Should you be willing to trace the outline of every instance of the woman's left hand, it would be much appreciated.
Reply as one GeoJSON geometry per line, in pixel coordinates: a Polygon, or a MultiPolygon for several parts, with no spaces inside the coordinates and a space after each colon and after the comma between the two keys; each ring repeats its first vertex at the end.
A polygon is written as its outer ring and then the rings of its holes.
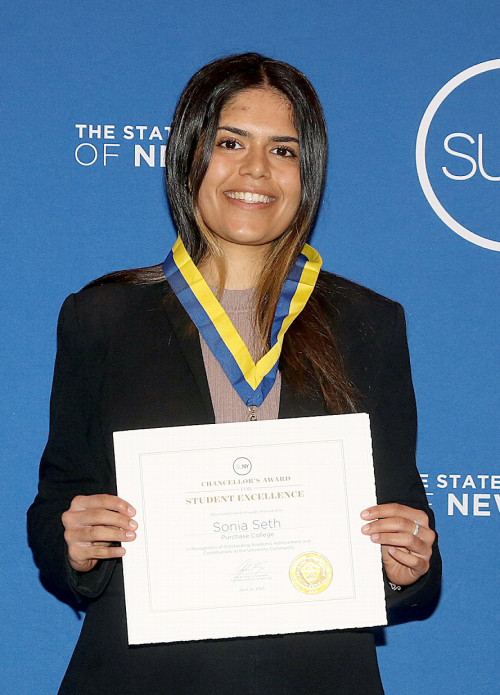
{"type": "Polygon", "coordinates": [[[362,533],[371,536],[371,541],[382,545],[382,558],[387,577],[393,583],[401,586],[413,584],[429,570],[432,548],[436,535],[434,531],[429,527],[429,520],[427,514],[423,511],[395,503],[389,503],[371,507],[361,513],[361,517],[369,523],[362,527],[362,533]]]}

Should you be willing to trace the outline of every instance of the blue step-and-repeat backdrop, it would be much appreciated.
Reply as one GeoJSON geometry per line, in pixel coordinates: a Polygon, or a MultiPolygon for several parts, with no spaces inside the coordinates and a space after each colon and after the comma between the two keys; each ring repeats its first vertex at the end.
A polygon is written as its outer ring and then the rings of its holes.
{"type": "Polygon", "coordinates": [[[81,627],[79,617],[42,588],[26,542],[25,513],[36,491],[38,460],[46,439],[57,313],[65,296],[99,275],[115,269],[153,264],[164,258],[174,239],[164,195],[162,159],[175,102],[189,77],[205,62],[229,53],[256,50],[296,65],[312,79],[324,104],[331,140],[328,186],[313,241],[330,269],[402,302],[406,309],[419,414],[419,467],[438,522],[445,574],[441,602],[429,620],[388,628],[378,653],[387,695],[454,695],[498,692],[500,467],[498,454],[500,182],[500,8],[497,0],[441,0],[437,2],[262,0],[243,2],[171,0],[45,1],[4,4],[0,26],[2,54],[1,156],[2,160],[2,339],[1,344],[2,446],[0,678],[2,692],[17,695],[56,693],[81,627]]]}

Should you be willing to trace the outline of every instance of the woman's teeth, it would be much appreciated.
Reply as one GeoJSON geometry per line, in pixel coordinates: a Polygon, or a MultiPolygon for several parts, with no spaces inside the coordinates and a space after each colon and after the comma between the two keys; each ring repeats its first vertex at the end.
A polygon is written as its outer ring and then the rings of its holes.
{"type": "Polygon", "coordinates": [[[225,193],[228,197],[244,201],[248,203],[269,203],[275,199],[265,195],[247,192],[227,191],[225,193]]]}

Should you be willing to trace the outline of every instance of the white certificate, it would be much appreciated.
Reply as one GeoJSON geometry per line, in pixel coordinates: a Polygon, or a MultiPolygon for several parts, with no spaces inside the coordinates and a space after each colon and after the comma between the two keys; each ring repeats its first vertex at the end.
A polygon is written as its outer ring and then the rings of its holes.
{"type": "Polygon", "coordinates": [[[376,503],[369,422],[366,413],[241,423],[176,427],[114,433],[118,494],[137,508],[138,538],[127,545],[123,563],[129,644],[138,644],[313,631],[387,624],[380,549],[361,533],[360,511],[376,503]]]}

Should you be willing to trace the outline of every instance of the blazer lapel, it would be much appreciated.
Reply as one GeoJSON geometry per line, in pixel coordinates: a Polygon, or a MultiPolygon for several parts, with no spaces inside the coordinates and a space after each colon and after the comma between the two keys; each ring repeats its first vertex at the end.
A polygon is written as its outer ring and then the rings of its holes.
{"type": "Polygon", "coordinates": [[[207,416],[206,423],[214,423],[215,419],[209,387],[205,370],[198,331],[184,308],[166,282],[163,290],[164,294],[163,310],[171,326],[187,364],[198,387],[203,405],[207,416]]]}

